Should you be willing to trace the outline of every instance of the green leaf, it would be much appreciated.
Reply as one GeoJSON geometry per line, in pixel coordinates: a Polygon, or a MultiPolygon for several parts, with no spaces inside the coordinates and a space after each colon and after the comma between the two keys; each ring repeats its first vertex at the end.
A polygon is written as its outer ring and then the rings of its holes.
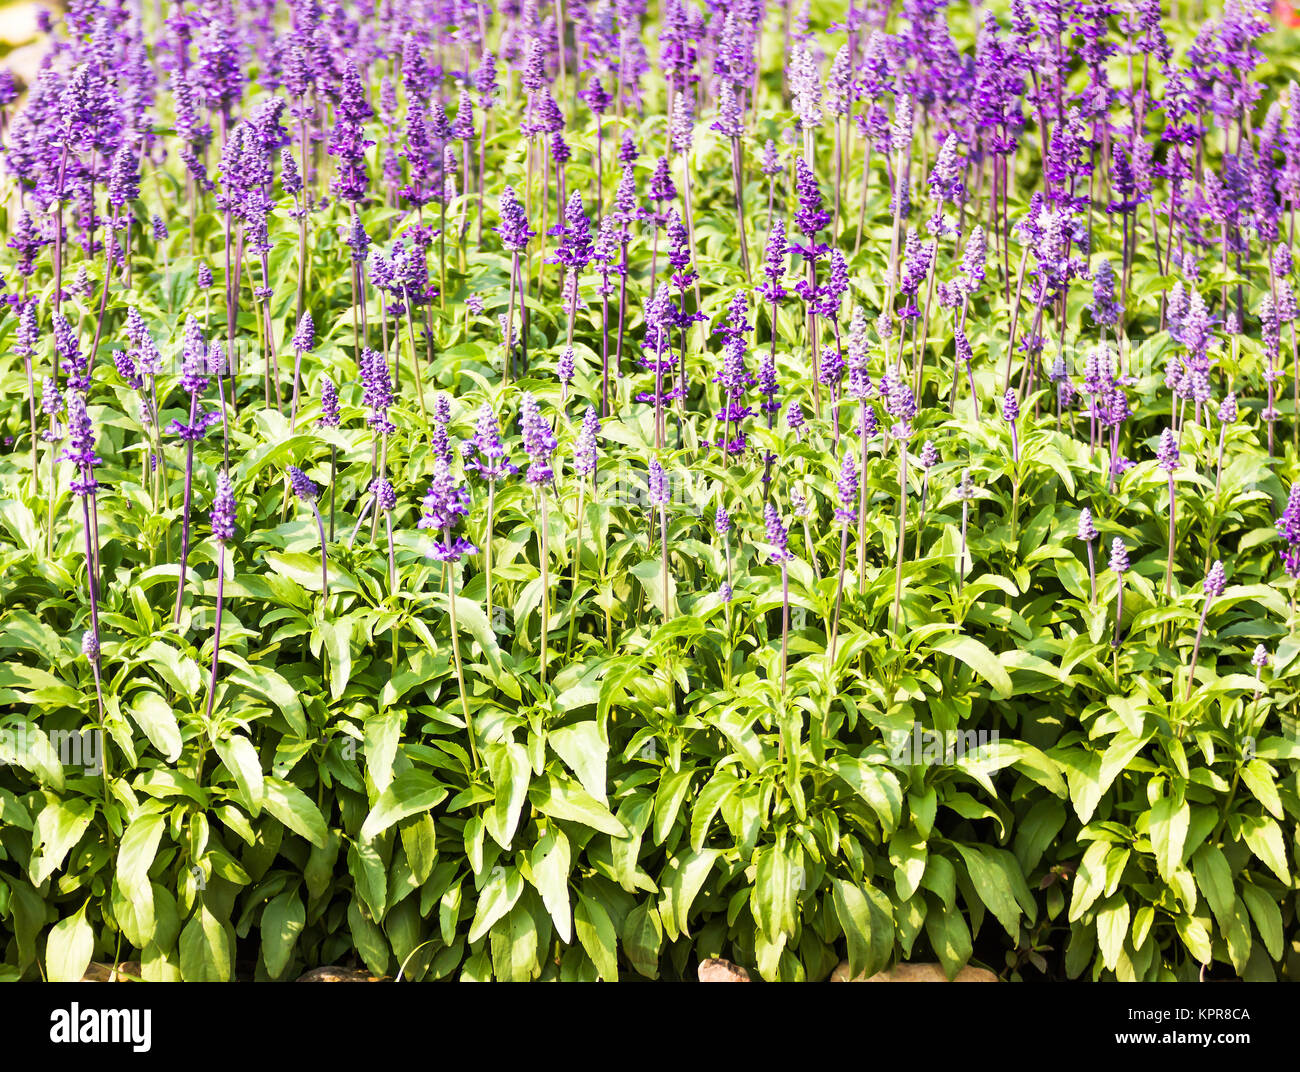
{"type": "Polygon", "coordinates": [[[568,879],[572,864],[569,841],[562,831],[553,828],[531,850],[529,864],[534,884],[542,898],[543,903],[555,924],[558,937],[566,945],[572,942],[572,917],[569,898],[568,879]]]}
{"type": "Polygon", "coordinates": [[[1173,874],[1183,863],[1183,852],[1190,822],[1190,809],[1184,800],[1176,800],[1171,797],[1161,797],[1150,809],[1150,836],[1159,874],[1166,883],[1171,882],[1173,874]]]}
{"type": "Polygon", "coordinates": [[[324,819],[314,803],[294,784],[268,775],[264,780],[264,801],[266,809],[277,819],[296,833],[302,836],[319,848],[325,848],[328,841],[328,829],[324,819]]]}
{"type": "Polygon", "coordinates": [[[94,934],[86,915],[89,902],[89,898],[75,915],[62,919],[51,929],[46,946],[46,971],[49,982],[78,982],[83,978],[93,956],[94,948],[94,934]]]}
{"type": "Polygon", "coordinates": [[[263,802],[264,788],[262,764],[256,749],[248,738],[236,732],[227,737],[219,737],[215,743],[215,749],[223,764],[235,780],[242,798],[252,817],[256,818],[260,813],[263,802]]]}
{"type": "Polygon", "coordinates": [[[426,772],[418,769],[410,769],[397,776],[380,796],[361,828],[358,836],[365,841],[372,840],[395,823],[410,816],[429,811],[447,796],[449,790],[426,772]]]}
{"type": "Polygon", "coordinates": [[[1251,884],[1244,884],[1241,889],[1241,896],[1246,905],[1270,957],[1276,961],[1281,960],[1284,952],[1284,942],[1282,914],[1275,898],[1259,887],[1251,884]]]}
{"type": "Polygon", "coordinates": [[[509,848],[520,820],[523,807],[528,797],[532,771],[525,748],[520,744],[510,741],[489,749],[488,763],[495,792],[494,806],[483,815],[486,829],[502,848],[509,848]]]}
{"type": "Polygon", "coordinates": [[[499,866],[494,869],[479,895],[475,916],[468,935],[468,942],[472,945],[489,932],[496,922],[512,910],[524,891],[524,880],[517,869],[499,866]]]}
{"type": "Polygon", "coordinates": [[[57,869],[62,866],[70,851],[78,843],[88,827],[96,809],[90,801],[80,798],[73,798],[66,801],[50,799],[37,816],[33,834],[34,850],[28,865],[33,885],[40,886],[57,869]]]}
{"type": "Polygon", "coordinates": [[[1235,897],[1230,866],[1222,851],[1217,846],[1203,845],[1192,857],[1192,870],[1197,885],[1203,893],[1220,928],[1226,930],[1232,920],[1235,897]]]}
{"type": "Polygon", "coordinates": [[[591,796],[577,784],[564,779],[551,772],[544,782],[535,783],[529,790],[528,797],[534,808],[555,819],[575,822],[615,837],[624,837],[627,832],[623,824],[610,813],[609,809],[591,796]]]}
{"type": "Polygon", "coordinates": [[[1128,934],[1130,918],[1130,907],[1126,899],[1117,893],[1098,907],[1096,922],[1099,946],[1102,956],[1104,966],[1111,971],[1115,971],[1128,934]]]}
{"type": "Polygon", "coordinates": [[[827,765],[830,770],[848,784],[878,815],[883,831],[888,834],[897,828],[901,818],[903,795],[897,777],[885,767],[869,762],[864,758],[855,758],[843,753],[827,759],[827,765]]]}
{"type": "Polygon", "coordinates": [[[204,904],[200,904],[180,935],[180,971],[182,980],[189,982],[225,982],[231,979],[233,956],[233,940],[225,927],[204,904]]]}
{"type": "Polygon", "coordinates": [[[353,623],[351,618],[343,618],[330,622],[323,623],[320,627],[329,661],[329,678],[331,698],[336,702],[343,695],[351,676],[352,667],[351,644],[353,623]]]}
{"type": "Polygon", "coordinates": [[[655,797],[654,816],[652,834],[655,845],[660,845],[665,841],[672,828],[683,801],[689,789],[692,776],[696,770],[691,766],[685,766],[676,771],[666,771],[661,777],[655,797]]]}
{"type": "Polygon", "coordinates": [[[1013,885],[1002,862],[987,848],[979,846],[968,846],[953,842],[953,846],[957,849],[966,865],[971,883],[984,905],[995,915],[1013,941],[1019,940],[1019,920],[1021,913],[1013,885]]]}
{"type": "Polygon", "coordinates": [[[166,822],[165,815],[157,813],[142,813],[132,820],[123,834],[119,845],[116,868],[116,877],[122,893],[131,903],[134,914],[134,925],[138,937],[149,940],[154,928],[154,910],[152,888],[148,873],[155,859],[166,822]]]}
{"type": "Polygon", "coordinates": [[[870,977],[884,969],[890,958],[894,943],[894,925],[886,900],[868,884],[864,888],[831,875],[834,903],[838,919],[846,937],[851,978],[870,977]]]}
{"type": "Polygon", "coordinates": [[[296,943],[305,926],[305,909],[297,891],[287,890],[269,901],[263,910],[259,927],[262,939],[262,956],[268,973],[273,979],[281,976],[288,966],[296,943]]]}
{"type": "Polygon", "coordinates": [[[600,729],[595,721],[586,721],[558,728],[548,733],[548,741],[554,751],[574,773],[585,790],[594,798],[604,804],[608,803],[606,795],[606,770],[609,747],[607,743],[602,739],[600,729]]]}
{"type": "Polygon", "coordinates": [[[938,957],[948,979],[952,980],[968,962],[972,953],[972,938],[965,920],[959,911],[931,911],[926,914],[925,925],[926,934],[935,953],[938,957]]]}
{"type": "Polygon", "coordinates": [[[174,763],[181,753],[182,739],[178,723],[172,708],[160,694],[149,690],[138,694],[128,710],[132,718],[141,729],[155,749],[160,752],[169,763],[174,763]]]}
{"type": "Polygon", "coordinates": [[[1281,830],[1277,823],[1270,818],[1264,817],[1242,817],[1241,824],[1243,837],[1252,852],[1273,871],[1282,882],[1289,886],[1290,880],[1285,847],[1281,830]]]}
{"type": "Polygon", "coordinates": [[[618,982],[617,949],[617,933],[609,915],[599,901],[580,892],[577,906],[574,911],[574,927],[578,940],[591,959],[601,979],[608,982],[618,982]]]}
{"type": "Polygon", "coordinates": [[[1268,764],[1257,758],[1245,764],[1240,768],[1241,780],[1265,809],[1275,818],[1281,820],[1285,817],[1277,787],[1277,774],[1268,764]]]}
{"type": "Polygon", "coordinates": [[[645,978],[658,979],[658,960],[664,934],[663,926],[658,912],[652,903],[647,901],[637,905],[629,912],[624,921],[621,934],[625,951],[634,969],[645,978]]]}
{"type": "Polygon", "coordinates": [[[679,935],[689,935],[688,919],[691,906],[704,884],[719,853],[717,849],[705,849],[698,852],[692,850],[670,858],[661,877],[661,895],[659,903],[659,915],[664,932],[670,940],[675,941],[679,935]]]}
{"type": "Polygon", "coordinates": [[[950,655],[967,665],[993,688],[999,699],[1007,699],[1013,694],[1014,688],[1011,678],[999,661],[998,657],[985,645],[973,637],[962,635],[951,635],[930,644],[934,651],[950,655]]]}

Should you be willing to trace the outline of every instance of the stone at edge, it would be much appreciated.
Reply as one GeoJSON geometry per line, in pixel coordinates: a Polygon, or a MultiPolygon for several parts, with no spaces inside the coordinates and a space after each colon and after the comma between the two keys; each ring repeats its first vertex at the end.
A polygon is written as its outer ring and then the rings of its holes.
{"type": "MultiPolygon", "coordinates": [[[[941,965],[937,963],[900,963],[893,968],[878,973],[868,978],[861,976],[851,979],[849,963],[846,959],[838,965],[831,975],[830,982],[948,982],[941,965]]],[[[989,970],[968,965],[963,967],[952,982],[998,982],[996,975],[989,970]]]]}
{"type": "Polygon", "coordinates": [[[698,981],[703,982],[751,982],[750,977],[746,969],[722,958],[711,958],[700,963],[698,969],[698,981]]]}
{"type": "Polygon", "coordinates": [[[313,969],[297,979],[296,982],[377,982],[381,980],[364,971],[357,970],[336,966],[326,966],[313,969]]]}

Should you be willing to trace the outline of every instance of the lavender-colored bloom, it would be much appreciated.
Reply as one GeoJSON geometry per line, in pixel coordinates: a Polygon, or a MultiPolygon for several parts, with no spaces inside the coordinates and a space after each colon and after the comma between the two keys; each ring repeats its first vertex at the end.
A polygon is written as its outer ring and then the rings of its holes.
{"type": "Polygon", "coordinates": [[[1095,526],[1090,509],[1085,507],[1080,512],[1077,529],[1077,538],[1086,542],[1090,542],[1098,537],[1098,531],[1095,526]]]}
{"type": "Polygon", "coordinates": [[[223,471],[218,474],[215,493],[211,509],[210,521],[213,538],[220,543],[228,542],[234,538],[236,519],[236,506],[231,482],[227,473],[223,471]]]}
{"type": "Polygon", "coordinates": [[[306,475],[302,470],[294,466],[288,466],[287,470],[293,492],[302,502],[314,503],[319,496],[319,492],[316,486],[306,475]]]}
{"type": "Polygon", "coordinates": [[[378,477],[372,482],[371,489],[378,510],[383,513],[390,513],[395,509],[397,501],[395,491],[391,483],[383,477],[378,477]]]}
{"type": "Polygon", "coordinates": [[[666,507],[669,501],[669,489],[667,477],[661,465],[657,459],[651,459],[649,464],[647,477],[648,485],[648,503],[652,506],[660,508],[666,507]]]}
{"type": "Polygon", "coordinates": [[[378,434],[392,434],[394,426],[387,416],[393,401],[392,381],[384,354],[363,347],[359,360],[363,391],[363,403],[371,410],[366,421],[378,434]]]}
{"type": "Polygon", "coordinates": [[[1238,408],[1235,393],[1229,392],[1224,398],[1219,407],[1217,413],[1217,417],[1220,422],[1225,424],[1236,422],[1238,415],[1238,408]]]}
{"type": "Polygon", "coordinates": [[[327,376],[322,378],[320,390],[320,399],[321,415],[318,419],[318,424],[325,427],[338,427],[340,422],[339,400],[336,387],[332,379],[327,376]]]}
{"type": "Polygon", "coordinates": [[[67,401],[68,445],[59,457],[73,463],[76,468],[76,473],[71,482],[71,490],[76,494],[82,496],[94,493],[98,488],[93,471],[101,461],[95,453],[95,437],[92,423],[87,412],[84,395],[75,390],[68,393],[67,401]]]}
{"type": "Polygon", "coordinates": [[[520,421],[524,447],[530,458],[530,464],[526,477],[528,483],[536,485],[550,484],[554,475],[549,461],[558,443],[550,424],[540,413],[534,395],[525,392],[521,401],[520,421]]]}
{"type": "Polygon", "coordinates": [[[932,440],[927,440],[923,445],[922,449],[919,456],[919,464],[923,470],[930,470],[939,460],[939,453],[932,440]]]}
{"type": "Polygon", "coordinates": [[[1109,561],[1110,569],[1121,576],[1130,569],[1128,550],[1121,537],[1115,537],[1112,543],[1109,561]]]}
{"type": "Polygon", "coordinates": [[[200,261],[196,273],[196,285],[201,289],[206,289],[212,286],[213,280],[211,269],[206,261],[200,261]]]}
{"type": "Polygon", "coordinates": [[[315,331],[313,319],[310,311],[304,310],[291,340],[291,344],[298,353],[313,351],[315,331]]]}
{"type": "Polygon", "coordinates": [[[1223,594],[1226,586],[1226,577],[1222,561],[1216,561],[1209,569],[1203,583],[1203,589],[1207,599],[1214,599],[1223,594]]]}
{"type": "Polygon", "coordinates": [[[574,470],[581,476],[593,476],[596,471],[598,455],[598,439],[600,432],[600,421],[595,409],[588,406],[574,444],[574,470]]]}
{"type": "Polygon", "coordinates": [[[1018,418],[1020,413],[1017,395],[1014,389],[1008,388],[1004,395],[1002,406],[1003,419],[1010,423],[1015,422],[1018,418]]]}
{"type": "Polygon", "coordinates": [[[470,499],[468,489],[456,483],[446,456],[437,458],[429,487],[422,502],[422,515],[417,524],[418,529],[432,529],[442,533],[442,542],[433,542],[427,552],[428,557],[445,562],[457,562],[463,555],[477,553],[477,548],[464,537],[454,537],[452,531],[469,512],[470,499]]]}
{"type": "Polygon", "coordinates": [[[720,536],[726,536],[731,530],[732,524],[731,519],[724,506],[720,505],[716,508],[715,517],[715,532],[720,536]]]}
{"type": "Polygon", "coordinates": [[[515,253],[522,252],[535,234],[529,227],[524,208],[511,185],[503,189],[500,199],[500,224],[496,229],[506,250],[515,253]]]}
{"type": "Polygon", "coordinates": [[[1180,463],[1180,452],[1176,436],[1171,428],[1164,428],[1156,452],[1159,466],[1172,474],[1178,467],[1180,463]]]}
{"type": "Polygon", "coordinates": [[[841,505],[835,510],[835,518],[847,527],[857,520],[857,502],[859,491],[859,478],[852,451],[846,451],[837,485],[841,505]]]}
{"type": "Polygon", "coordinates": [[[561,383],[566,386],[572,382],[575,372],[575,356],[572,346],[566,346],[557,363],[557,375],[561,383]]]}
{"type": "Polygon", "coordinates": [[[1279,533],[1285,541],[1287,546],[1281,553],[1281,559],[1289,575],[1294,578],[1300,578],[1300,481],[1291,486],[1287,505],[1276,524],[1279,533]]]}
{"type": "Polygon", "coordinates": [[[93,630],[88,629],[83,632],[80,645],[81,651],[86,658],[93,663],[99,659],[101,650],[99,641],[93,630]]]}
{"type": "Polygon", "coordinates": [[[1263,644],[1259,644],[1254,651],[1251,662],[1254,667],[1258,670],[1265,668],[1270,664],[1270,657],[1267,650],[1263,644]]]}
{"type": "Polygon", "coordinates": [[[794,556],[788,550],[788,532],[781,519],[780,514],[773,503],[769,502],[766,506],[764,513],[767,541],[771,548],[769,552],[772,561],[779,562],[790,561],[794,556]]]}

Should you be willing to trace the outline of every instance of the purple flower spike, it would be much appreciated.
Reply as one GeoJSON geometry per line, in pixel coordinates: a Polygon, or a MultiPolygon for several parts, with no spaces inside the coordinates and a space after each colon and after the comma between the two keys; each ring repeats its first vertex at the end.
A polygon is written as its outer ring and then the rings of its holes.
{"type": "Polygon", "coordinates": [[[1166,428],[1162,432],[1157,449],[1157,459],[1160,467],[1172,474],[1178,468],[1180,461],[1180,453],[1176,437],[1172,429],[1166,428]]]}
{"type": "Polygon", "coordinates": [[[305,474],[302,470],[294,466],[289,466],[287,470],[293,492],[302,502],[314,503],[318,497],[319,492],[316,486],[305,474]]]}
{"type": "Polygon", "coordinates": [[[1009,423],[1015,422],[1020,415],[1020,411],[1017,397],[1014,389],[1008,388],[1004,396],[1002,407],[1003,418],[1009,423]]]}
{"type": "Polygon", "coordinates": [[[769,553],[773,562],[787,562],[795,557],[788,550],[788,530],[783,524],[779,513],[774,504],[770,502],[765,506],[764,517],[767,539],[771,549],[769,553]]]}
{"type": "Polygon", "coordinates": [[[313,319],[310,311],[304,310],[291,340],[291,344],[298,353],[309,352],[314,349],[314,341],[315,331],[313,319]]]}
{"type": "Polygon", "coordinates": [[[1258,644],[1251,659],[1252,664],[1257,670],[1265,668],[1270,664],[1270,658],[1267,650],[1263,644],[1258,644]]]}
{"type": "Polygon", "coordinates": [[[215,493],[211,509],[210,521],[213,538],[222,544],[234,538],[236,519],[236,507],[233,490],[229,476],[224,471],[218,474],[215,493]]]}
{"type": "Polygon", "coordinates": [[[1130,569],[1130,565],[1127,548],[1121,538],[1115,537],[1112,543],[1109,562],[1112,571],[1121,576],[1130,569]]]}
{"type": "Polygon", "coordinates": [[[835,510],[835,518],[848,527],[857,520],[857,502],[859,491],[859,478],[852,451],[848,451],[845,455],[837,485],[841,505],[835,510]]]}
{"type": "Polygon", "coordinates": [[[1084,507],[1080,513],[1077,529],[1077,538],[1083,541],[1090,542],[1096,539],[1099,535],[1094,523],[1090,509],[1084,507]]]}
{"type": "Polygon", "coordinates": [[[1222,595],[1226,586],[1225,572],[1221,561],[1216,561],[1209,569],[1203,583],[1203,590],[1208,599],[1213,599],[1222,595]]]}

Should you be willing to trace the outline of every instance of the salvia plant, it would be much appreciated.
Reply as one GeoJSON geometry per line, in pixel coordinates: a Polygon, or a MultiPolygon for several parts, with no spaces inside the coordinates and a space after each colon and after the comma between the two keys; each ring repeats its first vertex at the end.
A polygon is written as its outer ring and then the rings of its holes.
{"type": "Polygon", "coordinates": [[[147,980],[287,979],[335,963],[399,979],[680,979],[719,955],[770,981],[870,975],[907,959],[989,967],[1003,979],[1297,979],[1300,386],[1294,243],[1300,198],[1300,93],[1289,79],[1298,38],[1257,4],[858,2],[832,7],[761,0],[412,4],[83,3],[43,16],[39,64],[0,75],[5,241],[0,268],[0,979],[79,979],[91,961],[136,962],[147,980]],[[915,754],[920,738],[964,743],[915,754]]]}

